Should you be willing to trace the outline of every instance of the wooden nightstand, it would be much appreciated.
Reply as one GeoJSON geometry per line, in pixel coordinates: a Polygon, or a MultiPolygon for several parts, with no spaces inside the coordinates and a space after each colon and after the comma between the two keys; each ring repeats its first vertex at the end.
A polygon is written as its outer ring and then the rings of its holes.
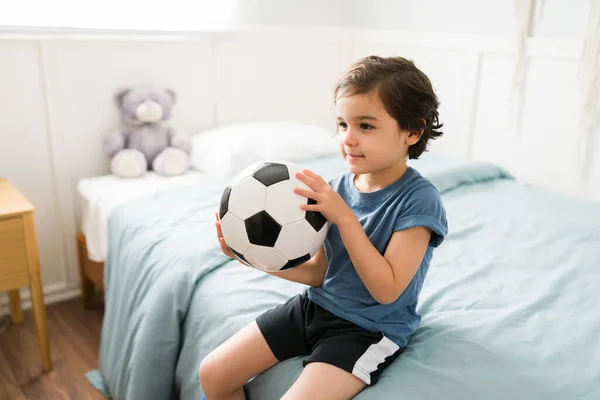
{"type": "Polygon", "coordinates": [[[46,322],[46,311],[43,296],[33,212],[35,207],[5,179],[0,178],[0,291],[8,291],[9,297],[12,323],[17,324],[22,323],[21,301],[18,288],[29,286],[32,301],[32,305],[41,353],[43,370],[47,371],[51,369],[50,350],[46,322]]]}

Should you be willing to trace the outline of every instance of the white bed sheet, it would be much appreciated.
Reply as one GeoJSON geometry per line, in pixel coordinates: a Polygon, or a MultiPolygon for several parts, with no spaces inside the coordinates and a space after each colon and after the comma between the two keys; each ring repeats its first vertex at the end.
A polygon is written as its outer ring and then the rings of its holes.
{"type": "Polygon", "coordinates": [[[88,258],[97,262],[104,262],[106,258],[108,241],[107,232],[107,222],[112,211],[117,207],[127,202],[143,196],[174,187],[178,187],[186,185],[201,185],[207,178],[207,174],[192,169],[184,175],[173,177],[163,177],[151,171],[142,177],[133,179],[124,179],[113,175],[109,175],[85,178],[78,182],[78,198],[81,215],[80,229],[86,237],[88,258]]]}

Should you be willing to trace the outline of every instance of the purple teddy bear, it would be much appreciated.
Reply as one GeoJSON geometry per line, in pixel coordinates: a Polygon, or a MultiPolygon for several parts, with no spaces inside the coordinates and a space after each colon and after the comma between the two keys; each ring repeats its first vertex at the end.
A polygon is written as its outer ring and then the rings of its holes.
{"type": "Polygon", "coordinates": [[[181,175],[189,169],[190,163],[191,141],[188,136],[174,131],[165,121],[170,119],[176,96],[173,90],[143,86],[121,90],[115,96],[115,100],[123,118],[124,126],[106,138],[103,145],[105,153],[111,158],[111,173],[124,178],[135,178],[144,175],[148,170],[152,170],[161,175],[166,176],[181,175]]]}

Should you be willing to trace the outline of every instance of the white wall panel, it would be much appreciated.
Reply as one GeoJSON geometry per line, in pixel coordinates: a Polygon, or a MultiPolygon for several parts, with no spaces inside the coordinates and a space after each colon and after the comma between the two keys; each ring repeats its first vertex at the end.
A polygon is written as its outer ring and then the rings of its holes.
{"type": "Polygon", "coordinates": [[[522,92],[520,114],[509,108],[510,101],[519,97],[511,98],[512,58],[501,54],[484,55],[482,62],[480,85],[476,106],[472,154],[475,159],[497,162],[515,174],[520,180],[572,196],[585,196],[587,183],[582,174],[589,168],[581,158],[577,146],[582,134],[577,124],[579,120],[578,108],[579,94],[576,83],[577,61],[566,58],[562,59],[541,56],[529,59],[525,84],[522,92]]]}
{"type": "Polygon", "coordinates": [[[474,133],[471,154],[474,159],[491,161],[500,164],[514,174],[522,169],[523,161],[520,147],[515,145],[518,136],[514,131],[511,122],[509,105],[511,93],[510,86],[511,82],[512,62],[510,57],[500,54],[486,54],[481,61],[480,78],[475,109],[473,114],[474,122],[474,133]]]}
{"type": "Polygon", "coordinates": [[[577,195],[580,185],[584,166],[578,158],[576,147],[582,132],[577,125],[579,119],[578,112],[578,94],[576,78],[577,63],[570,60],[559,60],[548,58],[537,58],[530,61],[523,105],[523,115],[519,138],[514,145],[523,147],[522,158],[527,161],[518,174],[523,180],[571,195],[577,195]]]}
{"type": "Polygon", "coordinates": [[[307,39],[300,37],[284,40],[274,37],[249,37],[219,42],[217,46],[216,93],[217,120],[220,124],[261,119],[291,119],[314,122],[335,129],[335,120],[333,106],[333,85],[337,75],[345,68],[344,59],[345,44],[339,40],[331,40],[326,37],[307,39]]]}
{"type": "MultiPolygon", "coordinates": [[[[50,150],[47,126],[47,117],[42,80],[42,74],[37,43],[32,41],[0,41],[0,175],[8,180],[34,204],[41,273],[43,284],[51,287],[64,282],[66,276],[65,249],[61,234],[63,225],[56,212],[57,200],[54,184],[52,155],[50,150]]],[[[0,302],[0,309],[6,299],[2,292],[0,302]]]]}

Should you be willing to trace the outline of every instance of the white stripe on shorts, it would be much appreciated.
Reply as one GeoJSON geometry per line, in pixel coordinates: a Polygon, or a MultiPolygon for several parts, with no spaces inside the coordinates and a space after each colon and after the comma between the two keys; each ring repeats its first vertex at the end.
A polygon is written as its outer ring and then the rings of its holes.
{"type": "Polygon", "coordinates": [[[399,350],[399,346],[386,337],[383,337],[378,343],[372,344],[356,362],[353,368],[352,374],[356,376],[368,385],[371,383],[371,373],[377,370],[379,364],[383,363],[387,357],[392,355],[399,350]]]}

